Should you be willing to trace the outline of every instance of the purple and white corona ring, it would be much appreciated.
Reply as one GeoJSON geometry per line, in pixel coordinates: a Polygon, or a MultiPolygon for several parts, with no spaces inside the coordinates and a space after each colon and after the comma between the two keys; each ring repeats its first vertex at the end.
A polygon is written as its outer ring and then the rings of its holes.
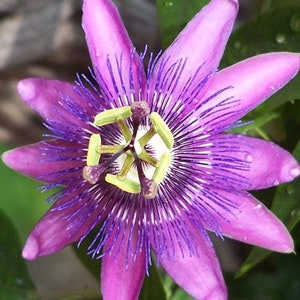
{"type": "Polygon", "coordinates": [[[226,288],[217,258],[207,232],[280,252],[292,252],[294,247],[291,236],[280,220],[247,191],[266,188],[290,181],[300,174],[299,164],[289,153],[272,142],[229,132],[242,117],[290,81],[298,72],[300,65],[300,55],[286,52],[263,54],[240,62],[223,70],[217,69],[238,11],[238,0],[212,0],[192,19],[169,47],[162,54],[155,56],[149,52],[137,53],[129,38],[116,8],[111,0],[83,0],[83,26],[93,67],[90,78],[80,75],[75,83],[38,78],[23,79],[18,86],[19,94],[28,105],[42,116],[48,129],[52,132],[47,139],[36,144],[21,147],[4,153],[3,160],[9,166],[19,172],[46,183],[46,189],[61,187],[51,198],[55,203],[33,229],[23,249],[23,257],[30,260],[56,252],[72,243],[81,241],[94,229],[98,229],[87,251],[93,258],[102,258],[101,289],[104,300],[137,299],[153,253],[156,261],[184,290],[196,299],[218,300],[227,298],[226,288]],[[144,67],[145,55],[148,62],[144,67]]]}

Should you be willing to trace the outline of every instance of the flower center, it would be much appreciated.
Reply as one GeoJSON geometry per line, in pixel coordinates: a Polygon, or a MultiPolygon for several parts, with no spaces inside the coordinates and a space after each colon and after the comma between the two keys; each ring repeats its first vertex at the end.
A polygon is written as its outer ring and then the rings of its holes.
{"type": "Polygon", "coordinates": [[[116,123],[123,138],[124,144],[103,145],[100,133],[90,135],[87,156],[86,165],[83,169],[83,178],[92,184],[96,184],[103,175],[105,181],[117,187],[126,192],[135,194],[140,193],[147,199],[152,199],[157,195],[158,185],[161,183],[167,172],[170,164],[171,158],[169,153],[173,146],[174,142],[173,136],[170,130],[158,113],[154,112],[151,113],[147,103],[143,101],[135,102],[130,106],[126,106],[114,109],[107,110],[97,114],[94,120],[94,125],[101,127],[106,125],[116,123]],[[113,162],[117,162],[118,166],[118,173],[114,174],[109,173],[107,169],[113,162]],[[147,129],[141,129],[141,124],[149,117],[150,125],[147,129]],[[110,158],[102,162],[101,157],[102,154],[111,154],[110,158]],[[149,151],[149,145],[153,146],[159,156],[153,154],[153,151],[149,151]],[[131,119],[132,129],[128,126],[127,119],[131,119]],[[150,168],[152,172],[146,172],[145,168],[150,168]],[[159,142],[156,138],[159,137],[159,142]]]}

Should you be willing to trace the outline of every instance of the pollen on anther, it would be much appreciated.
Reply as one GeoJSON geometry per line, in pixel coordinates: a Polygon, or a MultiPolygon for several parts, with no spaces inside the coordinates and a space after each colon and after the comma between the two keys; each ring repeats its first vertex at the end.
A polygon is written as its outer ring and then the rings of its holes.
{"type": "Polygon", "coordinates": [[[96,184],[98,181],[102,172],[101,168],[98,166],[85,166],[82,171],[82,177],[87,181],[92,184],[96,184]]]}
{"type": "Polygon", "coordinates": [[[133,102],[131,105],[132,114],[132,118],[135,122],[140,123],[144,120],[144,118],[148,116],[150,112],[150,109],[147,102],[143,101],[136,101],[138,102],[133,102]]]}

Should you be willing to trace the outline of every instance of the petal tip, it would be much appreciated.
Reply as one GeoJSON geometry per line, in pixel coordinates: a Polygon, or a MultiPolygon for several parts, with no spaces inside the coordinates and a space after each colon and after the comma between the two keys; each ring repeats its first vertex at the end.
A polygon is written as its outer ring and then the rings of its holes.
{"type": "Polygon", "coordinates": [[[27,240],[23,249],[22,254],[23,258],[27,259],[28,260],[32,260],[36,259],[39,255],[39,249],[40,249],[38,240],[34,237],[35,236],[30,235],[27,240]]]}
{"type": "Polygon", "coordinates": [[[277,233],[274,233],[276,229],[272,230],[272,233],[270,233],[275,239],[269,243],[267,243],[265,248],[274,251],[282,253],[293,253],[295,250],[294,242],[292,237],[290,233],[283,223],[282,222],[278,220],[277,223],[277,233]]]}
{"type": "Polygon", "coordinates": [[[293,161],[295,160],[293,158],[292,162],[284,164],[280,175],[279,183],[284,183],[292,181],[300,175],[300,167],[297,162],[293,161]]]}
{"type": "MultiPolygon", "coordinates": [[[[219,1],[222,5],[226,5],[226,2],[231,4],[235,5],[237,11],[239,7],[239,3],[238,0],[226,0],[228,1],[220,0],[215,0],[216,2],[219,1]]],[[[212,0],[211,2],[213,2],[212,0]]]]}
{"type": "Polygon", "coordinates": [[[293,179],[299,176],[300,174],[300,166],[296,166],[296,167],[291,168],[289,172],[289,174],[292,178],[293,179]]]}
{"type": "Polygon", "coordinates": [[[289,235],[288,237],[282,245],[278,251],[278,252],[285,253],[295,253],[294,241],[293,240],[291,236],[289,235]]]}
{"type": "Polygon", "coordinates": [[[233,3],[236,7],[237,9],[239,7],[239,3],[238,0],[229,0],[229,2],[233,3]]]}
{"type": "Polygon", "coordinates": [[[9,165],[9,160],[10,152],[12,151],[9,151],[11,150],[7,151],[3,153],[2,152],[1,158],[3,162],[7,165],[9,165]]]}
{"type": "Polygon", "coordinates": [[[11,168],[14,169],[16,164],[17,157],[16,156],[15,150],[9,150],[5,152],[4,152],[1,157],[2,160],[5,164],[6,165],[11,168]]]}
{"type": "Polygon", "coordinates": [[[18,92],[21,97],[25,102],[29,102],[36,97],[36,89],[34,84],[31,79],[22,79],[24,80],[20,80],[17,87],[18,92]]]}

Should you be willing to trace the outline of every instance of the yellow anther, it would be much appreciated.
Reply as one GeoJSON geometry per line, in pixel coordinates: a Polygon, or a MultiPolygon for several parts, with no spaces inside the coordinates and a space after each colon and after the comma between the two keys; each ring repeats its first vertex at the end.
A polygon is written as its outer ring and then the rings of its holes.
{"type": "Polygon", "coordinates": [[[161,157],[159,161],[158,165],[152,177],[153,180],[158,184],[162,181],[166,174],[169,166],[170,164],[171,158],[169,154],[165,152],[161,157]]]}
{"type": "Polygon", "coordinates": [[[125,106],[123,107],[117,108],[103,111],[95,116],[94,121],[93,123],[98,126],[101,126],[117,122],[118,118],[122,118],[124,119],[129,118],[132,114],[131,107],[129,106],[125,106]]]}
{"type": "Polygon", "coordinates": [[[150,115],[150,119],[157,132],[161,138],[164,142],[166,146],[171,150],[174,144],[174,139],[172,134],[170,130],[164,121],[157,112],[152,112],[150,115]]]}
{"type": "Polygon", "coordinates": [[[89,141],[88,149],[87,158],[86,162],[87,166],[94,166],[99,164],[99,162],[101,154],[99,151],[99,149],[101,146],[101,138],[100,134],[92,134],[89,141]]]}
{"type": "Polygon", "coordinates": [[[141,189],[140,184],[128,179],[120,179],[118,175],[107,174],[105,177],[105,181],[117,187],[126,192],[136,194],[141,192],[141,189]]]}

